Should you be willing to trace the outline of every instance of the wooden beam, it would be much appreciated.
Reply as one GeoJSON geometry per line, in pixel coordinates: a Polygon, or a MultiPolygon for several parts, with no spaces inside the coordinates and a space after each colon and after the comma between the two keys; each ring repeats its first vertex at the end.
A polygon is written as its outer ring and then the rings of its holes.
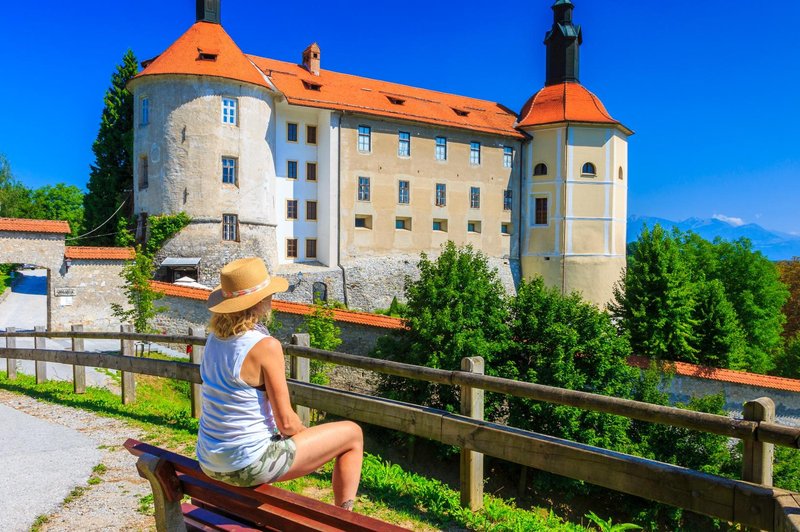
{"type": "Polygon", "coordinates": [[[119,332],[93,332],[85,331],[78,333],[70,331],[24,332],[8,331],[6,332],[0,332],[0,337],[33,338],[37,337],[50,338],[68,338],[78,337],[86,339],[108,339],[115,340],[124,339],[143,342],[188,344],[197,342],[204,346],[207,339],[181,335],[171,335],[147,334],[132,332],[123,333],[119,332]]]}
{"type": "MultiPolygon", "coordinates": [[[[35,376],[36,384],[41,384],[47,382],[47,369],[46,362],[40,361],[36,361],[35,366],[35,376]]],[[[46,336],[38,335],[34,339],[34,349],[46,349],[46,336]]],[[[45,326],[35,326],[34,328],[37,333],[45,333],[45,326]]]]}
{"type": "MultiPolygon", "coordinates": [[[[198,419],[200,418],[202,407],[202,387],[200,383],[193,383],[191,386],[191,414],[193,418],[198,419]]],[[[202,362],[205,347],[204,344],[186,344],[192,346],[190,353],[190,362],[199,366],[202,362]]],[[[205,339],[205,327],[190,327],[188,332],[190,337],[201,338],[205,339]]]]}
{"type": "MultiPolygon", "coordinates": [[[[135,402],[135,373],[123,371],[121,374],[121,392],[123,404],[129,404],[135,402]]],[[[125,357],[134,357],[134,349],[133,340],[122,338],[120,347],[121,355],[125,357]]],[[[124,324],[120,326],[122,333],[127,333],[132,330],[132,326],[128,324],[124,324]]]]}
{"type": "MultiPolygon", "coordinates": [[[[289,359],[290,363],[290,378],[306,383],[310,382],[310,361],[308,358],[294,355],[290,355],[289,359]]],[[[307,427],[311,425],[311,414],[310,410],[307,406],[295,405],[295,410],[303,425],[307,427]]],[[[293,334],[291,338],[291,345],[303,347],[310,347],[310,335],[306,333],[300,334],[293,334]]]]}
{"type": "MultiPolygon", "coordinates": [[[[15,380],[17,377],[17,360],[13,358],[6,357],[7,367],[7,378],[10,380],[15,380]]],[[[6,348],[10,350],[16,349],[16,337],[12,336],[6,338],[6,348]]],[[[12,327],[7,327],[6,331],[10,333],[14,333],[16,328],[12,327]]]]}
{"type": "MultiPolygon", "coordinates": [[[[461,505],[473,511],[483,509],[484,465],[483,454],[463,448],[460,453],[460,485],[461,505]]],[[[480,389],[462,386],[460,392],[460,414],[466,417],[482,421],[484,417],[484,392],[480,389]]],[[[484,361],[482,357],[467,357],[462,359],[461,364],[462,371],[480,374],[484,374],[484,361]]]]}
{"type": "MultiPolygon", "coordinates": [[[[85,366],[77,365],[73,365],[73,383],[74,393],[79,394],[85,393],[86,389],[86,370],[85,366]]],[[[72,337],[71,348],[73,352],[80,352],[84,351],[84,338],[72,337]]],[[[71,326],[72,332],[78,333],[83,331],[83,325],[76,324],[71,326]]]]}

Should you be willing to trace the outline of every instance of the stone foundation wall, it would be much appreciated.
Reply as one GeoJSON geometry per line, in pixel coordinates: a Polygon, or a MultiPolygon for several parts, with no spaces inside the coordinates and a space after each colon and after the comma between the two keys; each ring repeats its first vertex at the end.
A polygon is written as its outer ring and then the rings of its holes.
{"type": "Polygon", "coordinates": [[[96,330],[118,330],[121,321],[112,315],[111,304],[118,304],[128,308],[127,300],[124,292],[125,282],[121,275],[126,262],[121,260],[73,260],[69,270],[58,276],[59,281],[51,288],[52,316],[51,329],[56,330],[68,330],[72,324],[81,324],[96,330]],[[73,292],[75,295],[59,295],[73,292]]]}

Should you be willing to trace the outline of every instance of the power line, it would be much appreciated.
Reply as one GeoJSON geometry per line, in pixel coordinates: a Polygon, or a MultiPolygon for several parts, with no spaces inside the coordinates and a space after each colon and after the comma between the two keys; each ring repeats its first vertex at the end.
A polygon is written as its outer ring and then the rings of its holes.
{"type": "MultiPolygon", "coordinates": [[[[126,198],[120,205],[114,213],[104,222],[85,234],[70,238],[65,240],[73,240],[82,238],[93,233],[102,227],[112,219],[113,219],[116,214],[120,211],[127,201],[126,198]]],[[[104,235],[95,235],[98,236],[108,236],[108,234],[104,235]]],[[[111,234],[116,234],[114,233],[108,233],[111,234]]]]}

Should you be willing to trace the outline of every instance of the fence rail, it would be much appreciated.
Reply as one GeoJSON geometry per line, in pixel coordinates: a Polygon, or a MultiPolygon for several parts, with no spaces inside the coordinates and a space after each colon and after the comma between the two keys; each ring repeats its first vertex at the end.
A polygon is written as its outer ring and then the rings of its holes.
{"type": "MultiPolygon", "coordinates": [[[[290,378],[289,390],[298,409],[313,409],[462,447],[462,503],[477,510],[482,498],[482,473],[480,465],[483,454],[733,522],[760,529],[800,531],[800,494],[771,487],[771,444],[800,448],[800,430],[769,421],[770,399],[748,403],[745,414],[749,419],[735,420],[720,416],[482,375],[476,359],[465,359],[464,371],[448,371],[310,348],[302,335],[294,335],[294,345],[284,346],[290,358],[291,376],[308,380],[307,359],[314,359],[381,373],[462,387],[462,416],[411,404],[313,385],[290,378]],[[482,403],[473,392],[482,390],[500,393],[738,438],[745,441],[745,476],[762,484],[721,477],[481,420],[482,403]]],[[[193,415],[199,414],[199,366],[205,341],[200,330],[190,335],[145,335],[128,332],[8,332],[0,335],[7,338],[7,348],[0,348],[0,357],[67,364],[114,369],[130,374],[138,373],[187,381],[194,384],[193,415]],[[132,341],[194,345],[191,362],[167,361],[133,356],[132,341]],[[15,348],[16,337],[73,338],[73,351],[15,348]],[[120,339],[121,355],[83,352],[80,339],[120,339]]]]}

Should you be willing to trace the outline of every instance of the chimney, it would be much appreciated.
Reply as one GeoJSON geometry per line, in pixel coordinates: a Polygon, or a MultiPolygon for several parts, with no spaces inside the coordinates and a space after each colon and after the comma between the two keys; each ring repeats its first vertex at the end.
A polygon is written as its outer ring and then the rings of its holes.
{"type": "Polygon", "coordinates": [[[220,8],[221,0],[196,0],[196,18],[197,22],[203,21],[212,23],[221,24],[221,19],[220,8]]]}
{"type": "Polygon", "coordinates": [[[303,51],[302,58],[303,66],[311,73],[315,75],[319,75],[320,69],[320,48],[316,42],[314,42],[303,51]]]}

